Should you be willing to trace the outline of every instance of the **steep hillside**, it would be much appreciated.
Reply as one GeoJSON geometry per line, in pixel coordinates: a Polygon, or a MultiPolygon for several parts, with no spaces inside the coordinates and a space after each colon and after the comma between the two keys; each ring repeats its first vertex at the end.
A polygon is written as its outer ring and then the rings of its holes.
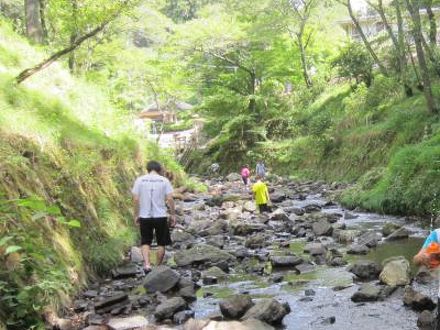
{"type": "Polygon", "coordinates": [[[438,146],[440,135],[438,117],[427,113],[425,102],[421,93],[409,98],[402,95],[400,86],[391,79],[378,76],[370,88],[360,85],[355,91],[344,85],[330,87],[310,106],[300,111],[292,111],[291,115],[294,119],[298,134],[290,139],[276,142],[267,142],[261,148],[260,153],[268,155],[275,172],[303,177],[324,179],[328,181],[342,181],[356,184],[354,188],[345,193],[342,200],[351,207],[360,206],[367,209],[382,212],[404,214],[435,214],[439,212],[438,198],[440,191],[440,150],[438,146]]]}
{"type": "Polygon", "coordinates": [[[137,240],[137,232],[133,225],[131,209],[130,188],[135,176],[142,172],[146,158],[155,158],[165,163],[167,168],[175,172],[179,181],[183,180],[183,173],[170,156],[164,154],[152,144],[138,137],[131,126],[131,119],[123,112],[115,108],[109,103],[104,89],[70,76],[67,70],[56,64],[30,79],[24,86],[13,84],[13,77],[22,69],[35,63],[45,55],[14,34],[7,24],[0,21],[0,177],[0,255],[2,266],[0,272],[0,320],[8,325],[8,329],[23,329],[38,325],[38,318],[47,309],[56,309],[66,304],[69,296],[90,277],[106,271],[120,261],[125,249],[137,240]]]}

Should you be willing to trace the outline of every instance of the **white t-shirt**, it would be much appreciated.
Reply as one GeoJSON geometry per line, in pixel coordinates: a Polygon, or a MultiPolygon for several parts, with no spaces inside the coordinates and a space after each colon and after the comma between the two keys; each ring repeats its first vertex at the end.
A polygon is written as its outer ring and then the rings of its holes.
{"type": "Polygon", "coordinates": [[[167,210],[165,201],[167,195],[173,192],[173,189],[168,179],[157,174],[148,174],[137,178],[132,189],[132,193],[139,198],[139,217],[144,218],[159,218],[167,216],[167,210]]]}

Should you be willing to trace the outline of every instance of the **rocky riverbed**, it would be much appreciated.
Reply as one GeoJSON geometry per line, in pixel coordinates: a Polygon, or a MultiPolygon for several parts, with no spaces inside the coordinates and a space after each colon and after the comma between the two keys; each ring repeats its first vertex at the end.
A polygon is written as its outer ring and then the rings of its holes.
{"type": "Polygon", "coordinates": [[[416,222],[405,219],[344,209],[334,202],[336,195],[345,187],[337,184],[330,185],[318,182],[298,182],[275,178],[270,184],[273,213],[260,215],[256,210],[250,194],[242,189],[239,177],[233,174],[222,180],[209,180],[210,193],[196,195],[183,191],[176,192],[179,227],[172,232],[173,246],[166,254],[166,265],[156,268],[146,276],[142,272],[141,256],[138,247],[133,247],[125,263],[114,270],[109,278],[92,284],[76,298],[71,312],[56,322],[67,329],[76,320],[77,328],[91,330],[118,329],[275,329],[403,329],[432,328],[435,312],[438,281],[428,272],[412,267],[410,260],[420,247],[427,232],[416,222]]]}

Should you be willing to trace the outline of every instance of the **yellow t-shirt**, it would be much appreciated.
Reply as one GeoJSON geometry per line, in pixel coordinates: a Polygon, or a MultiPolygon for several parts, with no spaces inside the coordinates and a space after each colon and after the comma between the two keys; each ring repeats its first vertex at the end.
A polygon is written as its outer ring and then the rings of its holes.
{"type": "Polygon", "coordinates": [[[264,183],[260,181],[258,182],[257,182],[252,186],[252,190],[255,196],[256,204],[259,205],[263,204],[267,204],[268,200],[267,201],[268,190],[267,185],[264,183]]]}

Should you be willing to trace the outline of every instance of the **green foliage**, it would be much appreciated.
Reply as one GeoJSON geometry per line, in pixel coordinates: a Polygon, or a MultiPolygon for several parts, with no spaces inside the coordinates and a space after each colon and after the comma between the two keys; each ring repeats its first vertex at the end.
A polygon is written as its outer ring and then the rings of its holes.
{"type": "Polygon", "coordinates": [[[361,43],[351,42],[340,49],[339,53],[332,61],[332,66],[337,68],[339,76],[341,77],[355,80],[356,84],[363,82],[368,86],[370,85],[373,77],[373,62],[370,56],[361,43]]]}

